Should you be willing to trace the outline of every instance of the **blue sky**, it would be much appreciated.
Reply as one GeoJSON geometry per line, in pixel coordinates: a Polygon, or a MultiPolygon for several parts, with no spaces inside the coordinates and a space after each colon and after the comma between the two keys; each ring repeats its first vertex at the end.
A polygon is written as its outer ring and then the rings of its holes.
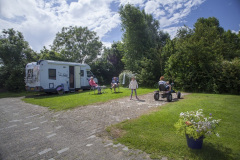
{"type": "Polygon", "coordinates": [[[120,21],[120,17],[118,13],[118,6],[129,3],[144,9],[148,14],[152,14],[155,19],[159,20],[160,24],[160,29],[170,34],[173,39],[178,28],[186,25],[191,28],[200,16],[206,18],[215,16],[220,21],[220,25],[226,30],[230,30],[236,33],[240,30],[240,0],[153,0],[149,1],[145,0],[67,0],[0,0],[0,30],[11,28],[13,28],[23,33],[25,40],[28,41],[33,50],[38,52],[45,46],[48,48],[52,44],[57,32],[61,31],[61,27],[76,26],[88,27],[90,30],[95,31],[104,45],[109,47],[113,41],[120,41],[122,36],[120,21]]]}

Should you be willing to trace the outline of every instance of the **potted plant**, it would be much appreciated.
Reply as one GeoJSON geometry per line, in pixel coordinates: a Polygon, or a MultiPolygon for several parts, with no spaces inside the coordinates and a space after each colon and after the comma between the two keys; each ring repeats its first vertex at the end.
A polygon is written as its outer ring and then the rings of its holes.
{"type": "Polygon", "coordinates": [[[181,135],[186,135],[187,141],[188,146],[193,149],[201,149],[202,147],[203,139],[207,137],[208,136],[215,135],[219,138],[219,134],[214,132],[220,121],[220,119],[217,120],[213,119],[211,112],[208,117],[205,116],[202,109],[198,109],[200,110],[194,111],[184,112],[180,113],[180,117],[178,121],[174,126],[176,127],[178,133],[183,134],[181,135]]]}

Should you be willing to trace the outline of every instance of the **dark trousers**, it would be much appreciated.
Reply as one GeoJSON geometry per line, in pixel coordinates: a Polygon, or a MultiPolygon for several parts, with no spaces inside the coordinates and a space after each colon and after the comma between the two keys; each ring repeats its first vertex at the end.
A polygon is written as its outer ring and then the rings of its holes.
{"type": "Polygon", "coordinates": [[[135,91],[135,95],[137,99],[137,94],[136,89],[135,89],[131,89],[131,99],[133,94],[133,90],[135,91]]]}

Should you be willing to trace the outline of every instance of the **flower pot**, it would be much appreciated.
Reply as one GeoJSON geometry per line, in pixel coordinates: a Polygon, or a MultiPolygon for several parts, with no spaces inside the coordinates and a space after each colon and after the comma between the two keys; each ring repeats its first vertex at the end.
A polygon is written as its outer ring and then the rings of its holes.
{"type": "Polygon", "coordinates": [[[190,137],[186,134],[187,143],[189,148],[194,149],[201,149],[202,148],[203,140],[203,136],[198,139],[196,139],[196,140],[191,137],[190,137]]]}

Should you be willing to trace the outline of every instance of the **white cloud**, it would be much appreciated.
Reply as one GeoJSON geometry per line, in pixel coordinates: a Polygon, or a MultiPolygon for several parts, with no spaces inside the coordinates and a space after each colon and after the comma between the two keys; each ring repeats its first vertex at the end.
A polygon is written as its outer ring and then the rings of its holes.
{"type": "Polygon", "coordinates": [[[129,3],[129,4],[136,5],[141,5],[139,6],[143,5],[144,1],[145,0],[118,0],[120,1],[120,5],[125,5],[129,3]]]}
{"type": "Polygon", "coordinates": [[[239,31],[231,30],[232,33],[238,34],[240,31],[239,29],[239,31]]]}
{"type": "Polygon", "coordinates": [[[114,14],[109,17],[105,19],[100,19],[100,20],[99,24],[101,24],[93,29],[93,30],[98,33],[99,36],[102,37],[107,33],[113,29],[113,28],[117,27],[120,22],[120,19],[119,14],[114,14]]]}
{"type": "Polygon", "coordinates": [[[231,30],[232,33],[238,34],[240,31],[240,25],[239,23],[239,27],[238,31],[234,30],[231,30]]]}
{"type": "Polygon", "coordinates": [[[96,31],[98,36],[101,38],[107,33],[120,24],[120,19],[118,13],[111,11],[110,6],[111,0],[100,0],[96,1],[92,0],[80,0],[77,2],[72,2],[68,5],[66,1],[60,0],[50,0],[46,1],[42,0],[25,0],[24,2],[19,0],[13,0],[3,1],[1,0],[1,17],[5,17],[0,19],[1,21],[0,30],[4,29],[13,28],[23,33],[24,37],[29,42],[33,49],[39,51],[44,45],[48,47],[53,41],[57,32],[61,31],[61,27],[76,26],[80,26],[87,27],[91,30],[96,31]]]}
{"type": "Polygon", "coordinates": [[[15,23],[10,22],[12,21],[8,21],[1,19],[0,20],[0,29],[3,30],[1,29],[15,28],[19,27],[19,24],[15,23]]]}
{"type": "MultiPolygon", "coordinates": [[[[97,32],[97,35],[101,38],[109,36],[109,33],[121,23],[119,15],[116,11],[112,11],[110,7],[112,2],[119,5],[132,4],[146,10],[146,13],[152,14],[154,18],[159,20],[161,28],[170,32],[170,35],[174,35],[175,29],[174,25],[178,25],[178,23],[183,21],[186,16],[190,14],[191,10],[203,3],[206,0],[153,0],[149,1],[141,0],[100,0],[96,1],[92,0],[79,0],[76,2],[69,2],[69,0],[0,0],[0,30],[4,29],[13,28],[23,33],[25,38],[35,51],[39,51],[44,46],[48,47],[53,41],[57,32],[60,32],[62,27],[77,26],[87,27],[91,30],[97,32]]],[[[109,46],[110,42],[103,42],[109,46]]]]}
{"type": "Polygon", "coordinates": [[[158,3],[154,1],[148,1],[145,5],[145,11],[150,14],[155,13],[153,12],[157,11],[158,7],[158,3]]]}
{"type": "Polygon", "coordinates": [[[112,44],[111,42],[101,42],[104,44],[102,45],[108,48],[110,48],[112,44]]]}
{"type": "Polygon", "coordinates": [[[161,27],[165,28],[170,26],[175,25],[183,21],[186,16],[190,14],[191,10],[202,4],[205,0],[188,0],[190,1],[182,0],[166,0],[162,1],[158,0],[151,0],[153,1],[148,1],[145,6],[145,9],[146,13],[153,14],[160,22],[161,27]]]}
{"type": "Polygon", "coordinates": [[[172,40],[174,38],[176,34],[178,29],[182,27],[179,26],[177,27],[170,27],[163,29],[163,31],[169,33],[169,34],[172,40]]]}
{"type": "Polygon", "coordinates": [[[13,18],[17,16],[21,17],[26,15],[32,13],[34,9],[34,7],[28,7],[31,6],[36,6],[35,1],[27,0],[23,1],[25,2],[23,4],[22,1],[16,0],[11,0],[5,1],[1,0],[0,11],[1,11],[1,15],[6,18],[10,18],[9,19],[13,18]]]}

